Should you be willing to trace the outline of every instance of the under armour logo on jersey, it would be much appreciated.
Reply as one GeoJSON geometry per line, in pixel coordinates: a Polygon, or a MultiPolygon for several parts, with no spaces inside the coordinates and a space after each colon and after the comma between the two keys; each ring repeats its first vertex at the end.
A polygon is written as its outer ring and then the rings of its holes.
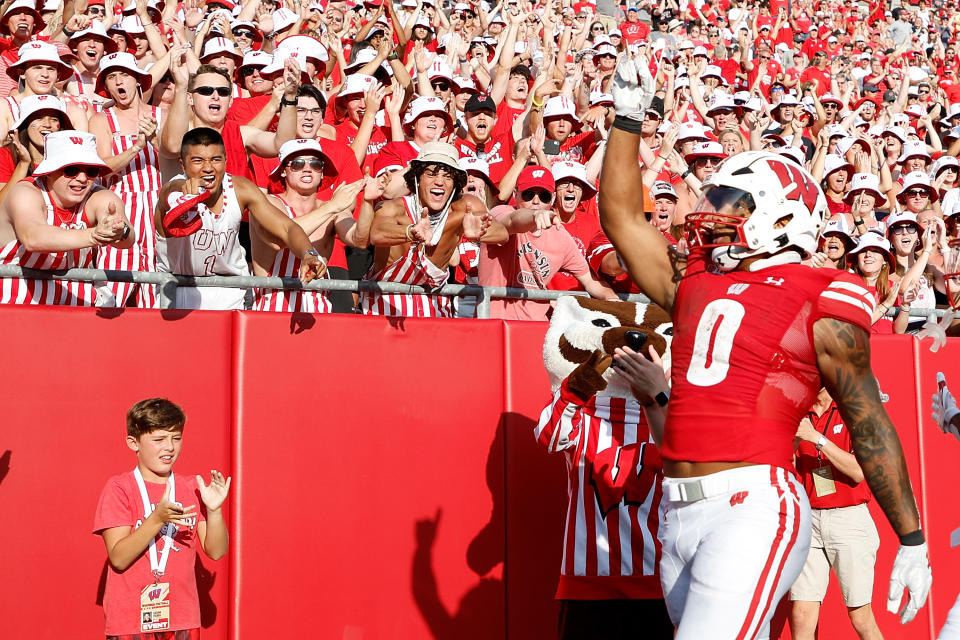
{"type": "Polygon", "coordinates": [[[730,503],[731,507],[735,506],[744,502],[744,501],[748,495],[749,491],[742,491],[733,494],[730,499],[730,503]]]}
{"type": "Polygon", "coordinates": [[[545,173],[546,172],[542,170],[532,171],[532,176],[537,179],[542,178],[545,173]]]}
{"type": "Polygon", "coordinates": [[[769,284],[777,286],[781,286],[784,282],[784,278],[780,278],[776,279],[769,275],[764,283],[765,284],[769,284]]]}
{"type": "Polygon", "coordinates": [[[733,295],[738,295],[742,293],[749,287],[749,283],[737,283],[730,285],[726,294],[733,295]]]}
{"type": "Polygon", "coordinates": [[[843,428],[843,424],[841,423],[842,424],[838,424],[833,427],[833,433],[835,434],[839,434],[843,428]]]}

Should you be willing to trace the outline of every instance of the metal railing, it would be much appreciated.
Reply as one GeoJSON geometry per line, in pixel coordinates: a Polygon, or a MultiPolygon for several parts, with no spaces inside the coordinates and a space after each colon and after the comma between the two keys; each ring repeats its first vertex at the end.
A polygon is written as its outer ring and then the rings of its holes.
{"type": "MultiPolygon", "coordinates": [[[[160,309],[173,309],[177,288],[183,286],[200,287],[259,288],[290,290],[418,294],[452,297],[468,297],[476,299],[476,318],[489,318],[491,299],[521,299],[543,301],[555,300],[564,295],[589,296],[584,291],[529,290],[520,288],[451,284],[434,289],[422,286],[383,281],[323,279],[315,280],[305,285],[296,277],[216,276],[188,276],[157,272],[124,271],[80,268],[65,270],[34,270],[11,265],[0,265],[0,278],[19,278],[99,283],[104,282],[120,282],[158,285],[157,293],[160,309]]],[[[638,294],[620,294],[622,300],[647,303],[650,299],[638,294]]]]}
{"type": "MultiPolygon", "coordinates": [[[[36,270],[10,265],[0,265],[0,278],[18,278],[88,282],[122,282],[158,285],[157,293],[160,309],[173,309],[177,288],[181,286],[198,287],[259,288],[291,290],[418,294],[452,297],[471,297],[476,299],[476,318],[489,318],[491,299],[518,299],[544,301],[554,300],[565,295],[589,296],[583,291],[529,290],[521,288],[450,284],[433,290],[423,286],[383,281],[324,279],[315,280],[305,285],[293,277],[219,276],[188,276],[157,272],[125,271],[96,269],[36,270]]],[[[949,310],[943,309],[911,309],[910,318],[924,318],[934,322],[949,310]]],[[[638,294],[619,294],[622,300],[649,304],[649,298],[638,294]]],[[[894,307],[885,314],[893,318],[897,311],[894,307]]]]}

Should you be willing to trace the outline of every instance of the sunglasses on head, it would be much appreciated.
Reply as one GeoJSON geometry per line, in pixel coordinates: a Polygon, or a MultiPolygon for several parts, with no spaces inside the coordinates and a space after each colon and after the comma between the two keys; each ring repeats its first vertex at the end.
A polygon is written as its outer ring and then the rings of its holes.
{"type": "Polygon", "coordinates": [[[520,192],[521,199],[528,202],[532,202],[536,198],[543,203],[549,203],[552,199],[552,195],[548,190],[537,188],[530,188],[520,192]]]}
{"type": "Polygon", "coordinates": [[[197,87],[191,92],[206,96],[211,96],[216,92],[221,97],[228,97],[231,93],[231,87],[219,87],[203,86],[201,87],[197,87]]]}
{"type": "Polygon", "coordinates": [[[324,167],[324,163],[321,159],[314,157],[307,158],[299,157],[291,160],[287,166],[291,169],[299,171],[304,169],[308,165],[313,171],[322,171],[324,167]]]}
{"type": "Polygon", "coordinates": [[[82,171],[88,179],[93,179],[98,177],[100,173],[100,169],[98,167],[77,165],[63,167],[63,174],[69,178],[76,178],[82,171]]]}

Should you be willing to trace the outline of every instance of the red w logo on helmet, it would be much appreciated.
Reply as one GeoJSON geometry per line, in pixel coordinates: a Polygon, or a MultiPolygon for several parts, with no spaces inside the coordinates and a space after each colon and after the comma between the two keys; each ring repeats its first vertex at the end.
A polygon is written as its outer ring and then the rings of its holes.
{"type": "Polygon", "coordinates": [[[80,145],[83,143],[83,139],[80,137],[71,137],[68,139],[72,142],[71,143],[76,145],[80,145]]]}
{"type": "Polygon", "coordinates": [[[780,180],[784,189],[788,190],[786,194],[789,198],[802,200],[811,212],[815,209],[818,195],[818,190],[816,185],[802,169],[788,162],[780,161],[773,161],[768,164],[780,180]]]}

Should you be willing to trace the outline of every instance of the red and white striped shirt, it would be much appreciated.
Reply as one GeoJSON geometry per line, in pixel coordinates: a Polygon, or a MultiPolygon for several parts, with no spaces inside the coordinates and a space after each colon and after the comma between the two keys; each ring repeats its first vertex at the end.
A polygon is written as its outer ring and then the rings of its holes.
{"type": "MultiPolygon", "coordinates": [[[[0,304],[39,304],[85,306],[92,306],[96,299],[96,293],[91,283],[8,278],[0,279],[0,304]]],[[[25,268],[51,270],[92,267],[95,259],[95,251],[93,247],[63,252],[35,252],[26,250],[16,238],[0,248],[0,264],[18,265],[25,268]]],[[[66,229],[89,229],[89,223],[85,210],[86,199],[98,188],[94,187],[83,201],[72,210],[64,209],[54,204],[43,177],[25,179],[36,186],[40,192],[46,207],[46,224],[66,229]]]]}
{"type": "MultiPolygon", "coordinates": [[[[105,269],[152,272],[156,270],[156,239],[154,219],[154,211],[163,182],[160,173],[160,156],[155,147],[148,142],[126,167],[122,168],[108,180],[107,186],[117,194],[123,202],[126,215],[136,236],[136,243],[128,249],[119,249],[108,246],[98,253],[97,267],[105,269]]],[[[115,156],[124,153],[135,145],[138,136],[134,133],[129,135],[121,132],[114,108],[104,110],[112,137],[112,151],[115,156]]],[[[132,283],[111,282],[107,285],[117,300],[118,306],[123,306],[134,287],[132,283]]],[[[142,287],[138,302],[139,306],[150,308],[154,303],[153,287],[142,287]]],[[[152,115],[160,125],[162,111],[158,107],[152,107],[152,115]]]]}
{"type": "Polygon", "coordinates": [[[662,494],[662,470],[659,453],[651,439],[640,405],[635,401],[612,397],[595,397],[585,404],[569,391],[565,380],[541,415],[534,436],[549,453],[564,452],[568,473],[568,501],[561,572],[556,598],[562,599],[662,599],[659,573],[661,547],[658,538],[658,512],[662,494]]]}
{"type": "MultiPolygon", "coordinates": [[[[288,312],[319,313],[329,313],[333,310],[326,292],[267,289],[258,289],[253,309],[259,311],[288,312]]],[[[287,248],[282,248],[276,254],[270,275],[274,277],[298,277],[302,260],[287,248]]],[[[278,196],[274,196],[283,203],[283,209],[290,218],[296,218],[296,214],[286,202],[278,196]]],[[[321,277],[328,278],[327,272],[321,277]]]]}
{"type": "MultiPolygon", "coordinates": [[[[454,317],[453,302],[448,298],[423,294],[375,293],[362,292],[360,299],[364,314],[373,315],[408,317],[454,317]]],[[[437,288],[447,283],[449,272],[433,264],[426,255],[422,244],[412,244],[398,260],[377,272],[371,270],[364,279],[416,285],[423,285],[433,288],[437,288]]],[[[412,224],[416,224],[420,218],[413,203],[418,196],[414,194],[403,197],[404,208],[412,224]]]]}

